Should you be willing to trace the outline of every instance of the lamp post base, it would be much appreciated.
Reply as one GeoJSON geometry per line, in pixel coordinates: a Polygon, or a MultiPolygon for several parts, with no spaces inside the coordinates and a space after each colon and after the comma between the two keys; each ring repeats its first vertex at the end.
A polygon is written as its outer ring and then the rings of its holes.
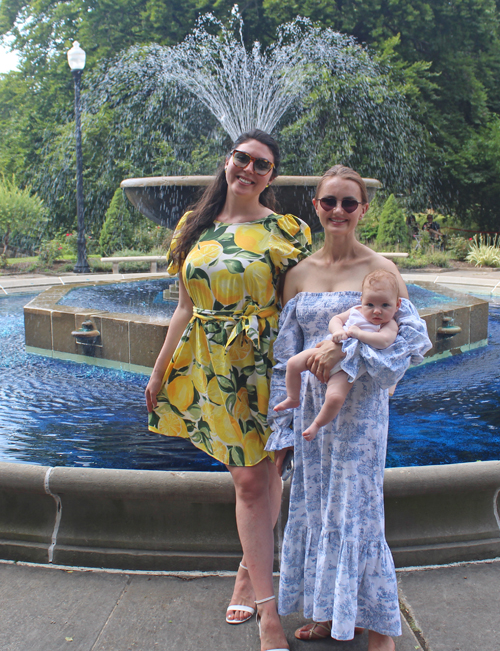
{"type": "Polygon", "coordinates": [[[83,263],[77,263],[74,268],[73,271],[75,273],[91,273],[91,269],[87,262],[83,263]]]}

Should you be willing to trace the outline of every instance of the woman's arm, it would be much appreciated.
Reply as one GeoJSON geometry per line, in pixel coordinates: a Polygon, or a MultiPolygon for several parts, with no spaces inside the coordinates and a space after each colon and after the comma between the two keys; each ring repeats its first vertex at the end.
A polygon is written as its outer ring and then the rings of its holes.
{"type": "Polygon", "coordinates": [[[171,319],[164,343],[156,361],[149,381],[145,391],[146,401],[148,412],[152,412],[157,406],[157,395],[161,388],[165,372],[171,360],[175,350],[193,314],[193,304],[188,294],[182,279],[181,275],[179,275],[179,300],[178,305],[171,319]]]}

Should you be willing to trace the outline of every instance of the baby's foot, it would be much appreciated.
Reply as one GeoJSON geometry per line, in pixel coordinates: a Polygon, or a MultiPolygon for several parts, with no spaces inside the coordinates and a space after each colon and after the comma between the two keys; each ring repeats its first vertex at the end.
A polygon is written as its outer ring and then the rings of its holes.
{"type": "Polygon", "coordinates": [[[313,441],[316,436],[319,429],[319,426],[314,422],[303,432],[302,436],[308,441],[313,441]]]}
{"type": "Polygon", "coordinates": [[[295,400],[291,397],[287,397],[286,399],[274,407],[274,411],[280,411],[295,408],[299,406],[300,402],[299,400],[295,400]]]}

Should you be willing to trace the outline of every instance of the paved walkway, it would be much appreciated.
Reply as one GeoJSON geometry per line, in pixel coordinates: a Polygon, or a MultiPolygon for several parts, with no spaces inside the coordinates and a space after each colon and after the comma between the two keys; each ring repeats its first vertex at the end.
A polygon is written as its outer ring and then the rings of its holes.
{"type": "MultiPolygon", "coordinates": [[[[124,274],[81,274],[67,273],[57,276],[38,274],[24,274],[0,276],[0,294],[17,293],[23,291],[38,291],[44,288],[55,285],[79,284],[90,282],[129,280],[152,277],[164,277],[165,274],[136,273],[124,274]]],[[[482,288],[485,292],[500,297],[500,269],[484,270],[477,268],[456,270],[418,270],[412,271],[402,270],[402,277],[408,282],[420,280],[440,284],[459,289],[473,286],[482,288]]]]}
{"type": "MultiPolygon", "coordinates": [[[[234,578],[230,576],[202,576],[196,575],[168,576],[59,569],[0,562],[0,650],[6,651],[178,651],[260,651],[255,619],[239,626],[228,626],[224,620],[225,609],[231,595],[234,578]]],[[[500,651],[500,558],[495,561],[425,569],[398,571],[403,619],[403,636],[396,639],[396,651],[500,651]]],[[[325,641],[303,642],[295,640],[293,632],[304,621],[299,614],[282,618],[291,651],[335,651],[367,651],[367,633],[350,642],[325,641]]]]}

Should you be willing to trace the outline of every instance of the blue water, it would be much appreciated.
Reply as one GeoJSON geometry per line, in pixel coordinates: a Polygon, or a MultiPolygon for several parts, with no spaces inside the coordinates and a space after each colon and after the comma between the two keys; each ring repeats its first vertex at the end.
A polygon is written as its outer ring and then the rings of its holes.
{"type": "Polygon", "coordinates": [[[390,402],[390,418],[387,467],[422,465],[432,465],[500,459],[500,304],[490,303],[488,345],[478,350],[410,369],[403,378],[390,402]]]}
{"type": "Polygon", "coordinates": [[[34,297],[25,295],[0,298],[0,460],[58,466],[175,470],[179,469],[220,470],[221,465],[183,439],[169,438],[148,432],[144,393],[148,378],[143,375],[70,362],[65,362],[25,353],[23,306],[34,297]]]}
{"type": "MultiPolygon", "coordinates": [[[[165,437],[147,431],[143,392],[148,379],[142,375],[69,362],[63,362],[24,353],[23,307],[33,296],[19,295],[0,299],[0,460],[51,465],[141,469],[178,470],[182,469],[221,470],[221,465],[183,440],[165,437]]],[[[391,403],[387,467],[452,463],[500,458],[500,305],[490,305],[489,346],[475,351],[410,370],[401,382],[391,403]]]]}
{"type": "MultiPolygon", "coordinates": [[[[171,316],[177,303],[163,300],[162,292],[174,282],[175,278],[165,278],[163,279],[133,281],[126,283],[110,283],[72,288],[59,300],[58,304],[76,307],[84,306],[89,309],[96,309],[114,312],[161,316],[171,316]]],[[[431,307],[445,303],[456,302],[455,298],[449,297],[413,284],[409,284],[408,288],[410,299],[417,308],[431,307]]]]}
{"type": "Polygon", "coordinates": [[[173,313],[177,303],[163,300],[163,290],[168,288],[175,280],[174,278],[165,278],[163,279],[134,281],[126,283],[106,283],[89,286],[77,287],[70,290],[59,300],[58,304],[76,307],[84,306],[89,309],[103,310],[111,312],[128,313],[150,316],[157,316],[170,317],[173,313]]]}

